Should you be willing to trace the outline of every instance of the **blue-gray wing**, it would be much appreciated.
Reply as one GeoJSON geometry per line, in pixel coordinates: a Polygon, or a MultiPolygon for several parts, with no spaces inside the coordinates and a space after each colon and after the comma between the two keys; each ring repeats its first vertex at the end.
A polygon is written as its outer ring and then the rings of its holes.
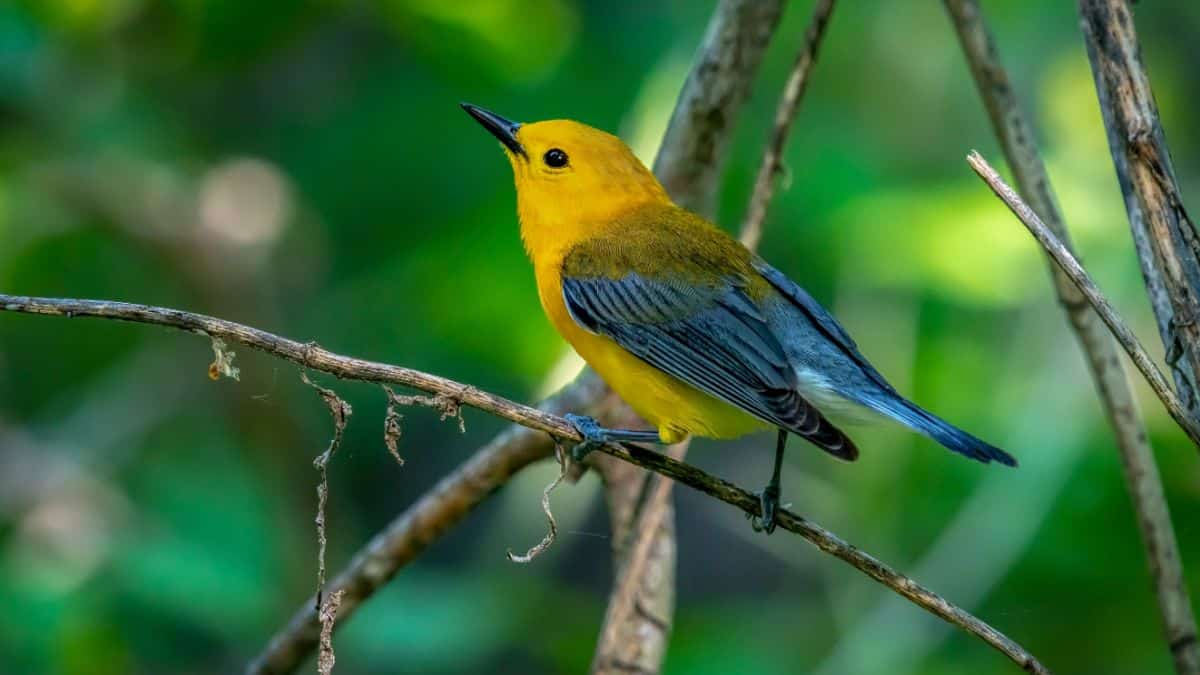
{"type": "Polygon", "coordinates": [[[894,388],[867,360],[860,352],[855,342],[834,317],[798,284],[760,258],[756,258],[752,264],[755,270],[761,275],[782,295],[791,301],[826,339],[840,350],[844,356],[859,367],[863,373],[888,393],[895,393],[894,388]]]}
{"type": "Polygon", "coordinates": [[[763,314],[740,286],[731,281],[710,287],[648,279],[632,272],[621,278],[563,276],[563,294],[566,307],[575,321],[586,330],[609,337],[646,363],[744,411],[803,437],[836,456],[852,460],[858,455],[854,444],[799,393],[797,377],[782,345],[771,331],[763,314]]]}
{"type": "Polygon", "coordinates": [[[901,396],[867,360],[859,351],[855,343],[831,314],[797,284],[761,259],[754,259],[753,266],[798,312],[789,313],[789,328],[799,327],[800,332],[791,336],[818,334],[819,340],[795,340],[822,346],[810,352],[819,356],[826,371],[836,373],[836,379],[841,383],[840,394],[893,418],[934,439],[950,450],[982,462],[996,461],[1014,467],[1017,462],[1011,455],[949,423],[901,396]]]}

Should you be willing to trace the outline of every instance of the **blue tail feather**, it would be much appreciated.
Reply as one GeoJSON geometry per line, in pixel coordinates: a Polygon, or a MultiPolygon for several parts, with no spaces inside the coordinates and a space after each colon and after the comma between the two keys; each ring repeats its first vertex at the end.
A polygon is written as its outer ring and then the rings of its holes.
{"type": "Polygon", "coordinates": [[[884,399],[873,398],[862,402],[868,406],[931,438],[950,450],[981,462],[988,463],[993,460],[1010,467],[1017,467],[1017,460],[1004,451],[943,420],[913,403],[899,396],[892,395],[884,399]]]}

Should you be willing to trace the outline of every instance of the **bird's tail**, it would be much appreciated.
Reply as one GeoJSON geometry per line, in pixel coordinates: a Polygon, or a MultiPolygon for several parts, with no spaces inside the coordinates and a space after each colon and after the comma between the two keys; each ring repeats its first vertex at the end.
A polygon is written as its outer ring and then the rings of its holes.
{"type": "Polygon", "coordinates": [[[867,406],[931,438],[950,450],[981,462],[988,463],[994,460],[1005,465],[1014,467],[1018,464],[1016,459],[1004,451],[951,424],[911,402],[895,394],[885,394],[878,397],[871,397],[861,402],[867,406]]]}

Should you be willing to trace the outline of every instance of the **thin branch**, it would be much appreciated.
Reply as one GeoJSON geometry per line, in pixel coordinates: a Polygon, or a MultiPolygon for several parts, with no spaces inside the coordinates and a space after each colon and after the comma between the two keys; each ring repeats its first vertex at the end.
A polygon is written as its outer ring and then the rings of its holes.
{"type": "Polygon", "coordinates": [[[112,301],[25,297],[0,294],[0,309],[28,313],[75,317],[94,317],[172,327],[241,344],[292,362],[303,367],[328,373],[343,379],[402,385],[488,412],[507,420],[560,437],[578,441],[581,437],[570,424],[560,418],[450,379],[404,367],[339,355],[310,342],[302,343],[252,327],[213,317],[167,308],[112,301]]]}
{"type": "Polygon", "coordinates": [[[1104,321],[1147,381],[1171,416],[1195,444],[1200,448],[1200,430],[1190,416],[1144,348],[1130,329],[1072,254],[1022,199],[1000,177],[978,152],[973,151],[967,158],[973,169],[1029,230],[1055,262],[1068,276],[1104,321]]]}
{"type": "MultiPolygon", "coordinates": [[[[1085,298],[1061,269],[1050,264],[1057,295],[1083,350],[1120,451],[1125,482],[1133,503],[1165,631],[1174,654],[1178,675],[1200,675],[1200,646],[1195,642],[1196,630],[1178,546],[1163,486],[1134,393],[1114,342],[1098,315],[1085,302],[1085,298]],[[1192,636],[1180,643],[1173,636],[1192,636]]],[[[946,8],[954,22],[965,55],[1019,190],[1068,252],[1072,251],[1069,235],[1050,186],[1049,178],[1036,146],[1035,135],[1017,99],[977,0],[945,0],[946,8]]]]}
{"type": "MultiPolygon", "coordinates": [[[[1083,35],[1092,69],[1113,160],[1124,197],[1134,240],[1166,354],[1166,361],[1173,371],[1180,397],[1193,418],[1200,419],[1200,241],[1194,224],[1186,212],[1147,73],[1141,60],[1139,43],[1128,0],[1081,0],[1079,4],[1083,35]]],[[[1196,668],[1200,669],[1200,648],[1196,648],[1196,668]]]]}
{"type": "Polygon", "coordinates": [[[717,183],[736,121],[757,74],[760,63],[781,16],[784,4],[782,0],[722,0],[714,11],[688,77],[683,86],[653,167],[656,176],[677,204],[706,215],[713,212],[717,183]]]}
{"type": "MultiPolygon", "coordinates": [[[[999,631],[867,553],[862,551],[815,523],[784,509],[777,514],[778,527],[799,535],[824,552],[840,559],[927,611],[977,637],[1002,653],[1028,672],[1045,674],[1051,672],[1022,647],[999,631]]],[[[694,466],[679,462],[663,454],[634,445],[607,446],[600,448],[603,452],[658,473],[740,509],[748,515],[761,517],[760,502],[757,496],[723,479],[711,476],[694,466]]]]}
{"type": "MultiPolygon", "coordinates": [[[[608,456],[595,463],[604,479],[613,525],[614,558],[618,561],[617,580],[611,593],[599,635],[590,670],[593,675],[627,672],[629,664],[635,664],[639,671],[656,672],[660,666],[671,628],[674,600],[674,570],[676,555],[673,518],[674,512],[670,497],[673,481],[608,456]],[[649,496],[640,498],[645,490],[649,496]]],[[[666,449],[672,458],[680,461],[685,456],[689,440],[666,449]]]]}
{"type": "MultiPolygon", "coordinates": [[[[179,328],[234,342],[347,379],[402,384],[434,394],[454,395],[459,402],[562,439],[578,442],[584,439],[566,419],[438,376],[406,368],[343,356],[240,324],[172,309],[107,301],[60,299],[0,295],[1,310],[59,316],[98,317],[179,328]]],[[[988,643],[1027,670],[1036,673],[1048,672],[1036,659],[1016,643],[992,627],[819,526],[785,509],[777,515],[778,526],[805,538],[824,552],[834,555],[924,609],[988,643]]],[[[762,516],[758,498],[744,489],[663,454],[635,446],[607,444],[598,450],[672,479],[736,507],[752,516],[762,516]]]]}
{"type": "Polygon", "coordinates": [[[823,37],[834,7],[834,0],[818,0],[813,10],[809,25],[776,109],[773,129],[759,168],[746,216],[741,227],[741,241],[750,249],[756,248],[762,236],[762,229],[770,202],[776,190],[776,179],[782,168],[782,157],[797,110],[806,88],[823,37]]]}

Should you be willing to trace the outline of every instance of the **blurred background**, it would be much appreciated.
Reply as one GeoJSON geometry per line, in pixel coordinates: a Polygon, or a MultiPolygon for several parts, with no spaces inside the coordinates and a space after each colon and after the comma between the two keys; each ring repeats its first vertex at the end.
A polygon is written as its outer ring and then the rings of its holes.
{"type": "MultiPolygon", "coordinates": [[[[456,107],[464,99],[522,121],[568,116],[618,133],[651,160],[714,2],[561,0],[378,0],[17,0],[0,4],[0,288],[4,293],[103,298],[166,305],[219,315],[352,355],[425,369],[532,403],[571,379],[579,365],[542,316],[517,234],[511,173],[495,142],[456,107]]],[[[762,252],[835,311],[879,368],[914,399],[1019,456],[1019,471],[969,463],[891,424],[856,430],[864,457],[851,466],[797,445],[786,466],[784,501],[1009,633],[1058,672],[1153,673],[1171,668],[1114,444],[1032,239],[964,164],[969,148],[1003,162],[941,3],[840,2],[788,149],[786,185],[772,207],[762,252]]],[[[197,673],[237,671],[314,589],[316,456],[332,432],[327,410],[290,364],[237,349],[242,380],[209,381],[210,343],[191,334],[112,322],[0,314],[0,671],[16,673],[197,673]]],[[[548,462],[522,473],[374,597],[337,635],[337,673],[580,673],[589,662],[611,580],[607,519],[594,475],[554,493],[560,540],[529,567],[504,561],[544,535],[539,493],[557,470],[548,462]]],[[[678,610],[666,673],[1011,673],[1013,664],[788,533],[757,537],[734,509],[679,489],[678,610]]],[[[1023,104],[1034,116],[1056,190],[1085,263],[1154,353],[1160,351],[1115,181],[1072,3],[984,2],[1023,104]]],[[[406,410],[402,468],[385,452],[381,431],[386,399],[376,386],[335,383],[355,411],[331,470],[329,569],[337,571],[359,545],[503,426],[485,414],[467,410],[465,435],[426,409],[406,410]]],[[[1138,4],[1138,29],[1184,192],[1200,209],[1199,3],[1138,4]]],[[[739,223],[780,87],[809,16],[810,2],[791,2],[741,121],[720,196],[720,223],[739,223]]],[[[1200,590],[1200,472],[1195,451],[1138,382],[1194,594],[1200,590]]],[[[756,489],[769,475],[772,438],[697,444],[688,458],[709,471],[756,489]]]]}

